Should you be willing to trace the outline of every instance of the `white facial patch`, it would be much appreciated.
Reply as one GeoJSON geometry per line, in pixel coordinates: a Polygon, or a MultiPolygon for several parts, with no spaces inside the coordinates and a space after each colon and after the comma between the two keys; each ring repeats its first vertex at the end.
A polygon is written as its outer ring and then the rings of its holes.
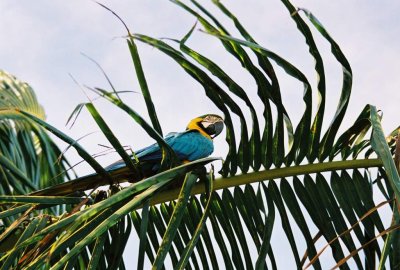
{"type": "Polygon", "coordinates": [[[203,120],[201,123],[204,128],[206,128],[210,125],[214,123],[206,121],[203,120]]]}
{"type": "Polygon", "coordinates": [[[220,117],[212,115],[209,115],[205,117],[202,122],[202,125],[206,128],[211,124],[215,123],[216,122],[223,121],[220,117]]]}

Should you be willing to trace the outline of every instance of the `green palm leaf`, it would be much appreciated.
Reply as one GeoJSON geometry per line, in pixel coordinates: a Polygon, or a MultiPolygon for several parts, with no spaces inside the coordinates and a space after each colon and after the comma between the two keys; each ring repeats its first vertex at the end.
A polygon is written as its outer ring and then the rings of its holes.
{"type": "Polygon", "coordinates": [[[1,179],[0,194],[24,194],[59,183],[63,182],[66,176],[64,172],[68,165],[64,159],[58,160],[61,152],[42,127],[30,121],[22,119],[18,114],[12,113],[9,110],[23,110],[41,119],[45,119],[45,114],[42,107],[38,102],[32,88],[26,83],[20,81],[13,76],[1,70],[0,71],[0,161],[1,165],[0,170],[1,179]]]}
{"type": "MultiPolygon", "coordinates": [[[[257,44],[235,17],[218,1],[214,2],[229,17],[234,21],[235,25],[246,40],[233,38],[214,17],[196,2],[192,1],[211,21],[179,1],[173,1],[197,18],[207,32],[217,37],[228,52],[236,56],[238,51],[244,56],[243,46],[251,48],[258,58],[260,67],[264,62],[269,64],[269,73],[264,69],[265,73],[255,72],[255,64],[241,63],[247,67],[252,66],[249,72],[254,75],[256,81],[273,79],[270,75],[274,73],[274,68],[269,61],[273,61],[289,75],[303,82],[305,86],[304,99],[306,106],[303,117],[293,133],[293,142],[289,139],[287,149],[282,140],[283,117],[278,114],[275,124],[270,116],[264,117],[265,125],[264,135],[269,133],[270,140],[264,140],[265,149],[271,149],[272,155],[257,157],[253,150],[249,164],[256,164],[256,159],[264,160],[263,164],[268,171],[257,172],[258,166],[253,166],[256,172],[228,178],[220,181],[226,183],[226,187],[239,185],[235,180],[239,178],[248,180],[247,183],[280,178],[280,190],[273,180],[268,186],[267,198],[271,196],[277,208],[298,269],[304,267],[292,231],[292,225],[285,207],[288,207],[295,222],[302,232],[308,247],[308,256],[310,260],[316,255],[315,245],[305,224],[305,216],[300,210],[300,204],[304,207],[324,238],[328,242],[348,229],[348,223],[353,224],[375,206],[371,191],[373,179],[365,173],[369,162],[373,162],[376,167],[382,166],[382,162],[364,159],[354,160],[363,163],[351,176],[345,171],[354,168],[349,157],[356,159],[362,151],[369,147],[368,139],[363,139],[370,127],[369,105],[365,108],[353,126],[336,140],[336,135],[345,113],[351,92],[351,68],[339,47],[322,26],[310,13],[306,11],[308,17],[321,33],[332,45],[332,53],[343,67],[344,76],[342,93],[334,119],[320,140],[324,112],[325,94],[324,67],[311,32],[298,13],[294,14],[293,18],[301,32],[305,36],[312,55],[316,60],[316,71],[320,78],[318,89],[321,99],[312,126],[311,122],[311,86],[306,78],[296,67],[273,52],[257,44]],[[325,163],[315,163],[319,168],[314,171],[292,173],[292,169],[303,168],[292,164],[312,163],[317,157],[320,162],[327,158],[333,161],[325,163]],[[280,167],[283,161],[286,165],[282,170],[282,176],[268,176],[272,165],[280,167]],[[355,192],[359,195],[349,203],[342,199],[346,191],[351,198],[355,192]],[[344,159],[343,167],[330,167],[338,159],[344,159]],[[301,176],[293,179],[292,184],[284,178],[292,176],[301,176]],[[333,172],[329,177],[320,173],[324,172],[333,172]],[[270,128],[274,126],[275,131],[272,136],[270,128]],[[344,187],[338,191],[337,183],[344,187]],[[348,181],[339,180],[344,178],[348,181]]],[[[163,41],[143,35],[135,34],[136,39],[159,49],[178,63],[208,91],[214,91],[207,96],[218,95],[234,114],[236,104],[228,105],[232,101],[225,97],[225,92],[218,87],[214,87],[213,79],[207,75],[182,55],[181,51],[192,58],[225,84],[230,91],[249,103],[247,96],[236,92],[240,87],[211,60],[188,47],[184,44],[192,34],[193,29],[181,40],[179,50],[175,49],[163,41]]],[[[356,244],[370,243],[364,249],[365,255],[368,259],[364,265],[357,254],[352,258],[359,268],[375,268],[375,256],[381,257],[380,247],[377,240],[370,242],[375,236],[374,230],[385,231],[380,215],[375,213],[362,222],[366,231],[357,234],[354,240],[349,234],[340,238],[343,244],[350,252],[356,249],[356,244]]],[[[231,234],[238,237],[243,233],[229,230],[230,224],[225,222],[212,226],[214,230],[220,225],[232,248],[230,252],[226,249],[225,243],[220,242],[220,251],[227,266],[227,261],[240,256],[244,262],[249,260],[245,251],[236,248],[238,239],[230,238],[231,234]]],[[[345,256],[346,250],[335,240],[331,245],[334,259],[339,263],[345,256]]],[[[244,136],[237,151],[230,150],[224,165],[232,160],[245,161],[240,155],[244,136]]],[[[251,216],[258,216],[257,211],[265,212],[263,204],[256,204],[256,199],[246,196],[246,200],[251,201],[250,209],[256,207],[251,216]]],[[[230,211],[228,207],[212,214],[224,220],[233,221],[231,217],[222,214],[230,211]]],[[[285,114],[285,110],[280,108],[282,104],[278,93],[275,98],[270,98],[277,110],[285,114]]],[[[256,224],[262,224],[264,230],[273,224],[266,222],[267,218],[257,220],[256,224]]],[[[254,233],[253,240],[256,247],[263,239],[260,231],[258,236],[254,233]]],[[[254,232],[254,224],[242,222],[248,226],[243,231],[254,232]]],[[[294,7],[287,1],[283,2],[291,14],[295,11],[294,7]]],[[[286,125],[290,136],[291,125],[287,117],[286,125]]],[[[239,163],[243,173],[247,172],[245,164],[239,163]]],[[[239,262],[232,261],[237,268],[245,267],[239,262]]],[[[228,134],[234,132],[231,125],[227,125],[228,134]]],[[[321,267],[318,260],[313,265],[317,268],[321,267]]],[[[218,107],[220,102],[211,98],[218,107]]],[[[218,179],[213,187],[218,188],[218,179]]],[[[247,57],[236,57],[242,61],[247,57]]],[[[235,202],[244,201],[236,197],[235,202]]],[[[349,268],[345,262],[342,268],[349,268]]],[[[243,221],[250,217],[245,214],[243,221]]],[[[275,212],[269,207],[271,215],[275,212]]],[[[241,134],[246,131],[241,127],[241,134]]],[[[272,253],[269,260],[274,260],[272,253]]],[[[264,91],[272,92],[266,87],[264,91]]],[[[262,245],[270,245],[268,241],[262,245]]],[[[258,84],[261,89],[263,84],[258,84]]]]}

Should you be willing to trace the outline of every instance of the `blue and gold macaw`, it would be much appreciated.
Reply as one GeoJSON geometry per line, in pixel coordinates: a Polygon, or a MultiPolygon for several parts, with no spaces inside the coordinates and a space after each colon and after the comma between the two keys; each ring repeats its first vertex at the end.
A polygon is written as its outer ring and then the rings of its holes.
{"type": "MultiPolygon", "coordinates": [[[[222,117],[212,114],[208,114],[196,118],[190,121],[184,132],[179,132],[169,133],[165,138],[166,143],[174,150],[177,156],[182,162],[191,161],[207,157],[214,151],[213,143],[213,139],[222,132],[224,125],[222,117]]],[[[95,173],[45,189],[36,192],[31,194],[40,196],[47,195],[67,195],[78,191],[82,191],[108,184],[108,179],[100,175],[95,173]]],[[[156,143],[140,150],[135,153],[140,163],[141,173],[141,177],[148,177],[157,173],[162,157],[162,153],[158,144],[156,143]]],[[[113,171],[121,169],[121,171],[113,176],[117,178],[130,179],[129,181],[134,182],[140,179],[136,178],[139,177],[123,171],[126,165],[124,161],[118,161],[106,167],[106,170],[113,171]]]]}
{"type": "MultiPolygon", "coordinates": [[[[170,133],[164,138],[166,142],[174,151],[179,159],[183,162],[188,162],[207,157],[211,155],[214,149],[213,143],[213,139],[222,132],[224,125],[223,118],[214,114],[208,114],[193,119],[189,123],[185,131],[183,132],[174,132],[170,133]]],[[[135,152],[136,156],[140,163],[154,164],[150,170],[154,174],[158,168],[162,158],[162,153],[158,143],[149,146],[135,152]]],[[[125,167],[125,162],[122,160],[109,165],[106,169],[110,171],[125,167]]],[[[146,175],[152,174],[148,172],[143,173],[146,175]]]]}

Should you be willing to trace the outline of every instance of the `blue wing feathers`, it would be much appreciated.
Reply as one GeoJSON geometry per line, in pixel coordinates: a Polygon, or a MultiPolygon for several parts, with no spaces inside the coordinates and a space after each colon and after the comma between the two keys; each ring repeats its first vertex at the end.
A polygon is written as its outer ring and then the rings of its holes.
{"type": "MultiPolygon", "coordinates": [[[[191,161],[206,157],[210,155],[213,151],[213,144],[211,140],[205,137],[196,131],[185,131],[187,132],[176,133],[170,133],[164,138],[166,142],[175,152],[180,160],[186,160],[191,161]]],[[[161,160],[162,154],[158,142],[149,146],[134,152],[140,161],[156,161],[161,160]]],[[[120,168],[125,166],[125,162],[121,160],[105,168],[108,170],[112,170],[120,168]]]]}

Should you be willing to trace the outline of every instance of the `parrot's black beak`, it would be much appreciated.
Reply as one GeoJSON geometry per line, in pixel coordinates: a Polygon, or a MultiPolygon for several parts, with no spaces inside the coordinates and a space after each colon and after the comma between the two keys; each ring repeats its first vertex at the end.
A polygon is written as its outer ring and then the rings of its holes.
{"type": "Polygon", "coordinates": [[[224,125],[223,121],[218,121],[214,123],[207,126],[207,128],[205,128],[206,133],[210,135],[213,139],[214,138],[220,134],[223,131],[224,125]]]}

